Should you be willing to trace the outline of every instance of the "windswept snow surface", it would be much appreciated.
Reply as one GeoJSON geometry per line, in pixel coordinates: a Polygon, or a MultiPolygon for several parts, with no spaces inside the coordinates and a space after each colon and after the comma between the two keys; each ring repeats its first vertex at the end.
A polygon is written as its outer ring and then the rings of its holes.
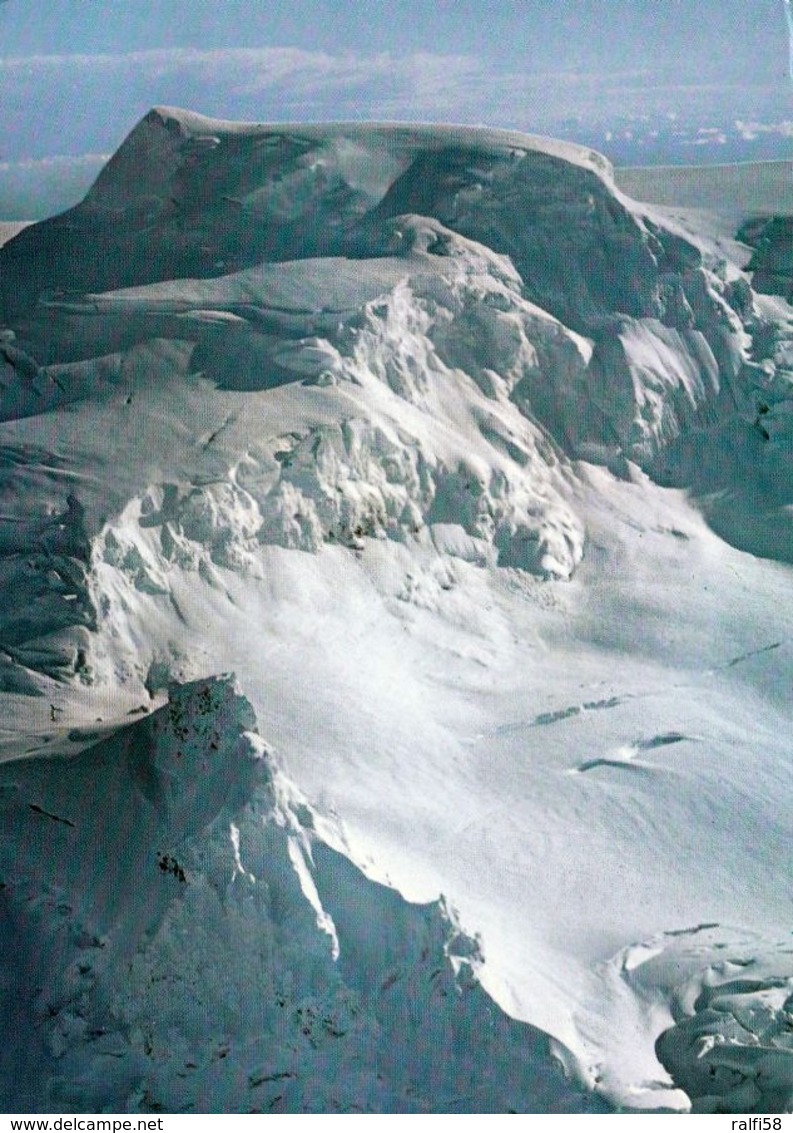
{"type": "Polygon", "coordinates": [[[788,882],[793,521],[793,312],[782,299],[754,296],[748,278],[709,234],[620,194],[602,157],[566,144],[493,131],[377,126],[239,126],[162,108],[144,118],[77,209],[24,230],[0,251],[0,683],[3,699],[0,800],[11,836],[3,842],[3,1104],[13,1110],[412,1111],[791,1110],[791,894],[788,882]]]}

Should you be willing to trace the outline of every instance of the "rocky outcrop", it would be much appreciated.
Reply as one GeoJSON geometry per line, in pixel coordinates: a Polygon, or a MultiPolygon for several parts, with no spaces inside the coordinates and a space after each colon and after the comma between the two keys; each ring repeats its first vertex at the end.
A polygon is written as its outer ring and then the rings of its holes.
{"type": "Polygon", "coordinates": [[[793,298],[793,216],[769,216],[748,221],[739,230],[737,238],[752,247],[753,251],[747,270],[752,273],[752,285],[759,292],[781,295],[789,301],[793,298]]]}

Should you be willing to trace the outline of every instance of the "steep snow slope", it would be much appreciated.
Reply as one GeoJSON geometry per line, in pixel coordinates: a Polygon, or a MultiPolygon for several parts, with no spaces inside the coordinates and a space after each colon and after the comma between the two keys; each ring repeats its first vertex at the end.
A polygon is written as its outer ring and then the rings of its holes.
{"type": "MultiPolygon", "coordinates": [[[[67,974],[79,932],[107,940],[107,966],[84,991],[65,984],[49,1004],[31,990],[29,1017],[52,1016],[6,1065],[11,1099],[23,1065],[43,1067],[24,1105],[235,1108],[260,1059],[283,1108],[578,1110],[588,1104],[651,1108],[788,1106],[783,1025],[791,903],[783,863],[792,823],[781,801],[789,788],[791,511],[791,311],[782,301],[755,297],[743,273],[709,240],[618,193],[604,159],[571,146],[491,131],[366,126],[242,127],[160,109],[141,122],[77,209],[24,231],[1,250],[0,551],[4,777],[20,845],[36,821],[54,838],[74,837],[67,896],[41,897],[36,861],[6,881],[10,923],[67,974]],[[197,766],[176,776],[192,834],[166,834],[173,807],[124,769],[155,723],[129,727],[129,712],[157,707],[171,682],[202,682],[170,697],[190,703],[231,669],[251,706],[220,716],[218,747],[231,752],[253,717],[308,801],[295,808],[221,764],[215,774],[240,795],[187,807],[197,766]],[[274,971],[333,1000],[363,1004],[340,1044],[292,1037],[272,1055],[274,971]],[[156,970],[178,983],[236,937],[241,941],[214,996],[234,1004],[242,986],[261,986],[261,1020],[233,1026],[236,1008],[156,1007],[144,985],[156,970]],[[432,1069],[411,1031],[398,1043],[385,1021],[394,952],[409,984],[398,1011],[431,1011],[421,933],[455,1010],[438,1018],[451,1053],[432,1069]],[[239,896],[249,873],[283,887],[303,927],[293,952],[279,914],[239,896]],[[148,807],[122,865],[110,863],[110,844],[142,793],[148,807]],[[119,818],[86,802],[92,759],[113,782],[119,818]],[[90,1031],[112,1032],[119,1074],[108,1080],[90,1031]],[[435,903],[441,893],[476,949],[443,943],[456,931],[435,903]],[[765,1019],[733,1049],[746,995],[765,1019]],[[487,1016],[493,1041],[474,1058],[465,1042],[487,1016]],[[201,940],[189,958],[172,951],[177,926],[201,940]],[[258,916],[273,950],[264,968],[253,953],[258,916]],[[716,1069],[705,1079],[697,1056],[704,1025],[716,1069]],[[134,1020],[155,1013],[156,1041],[137,1040],[134,1020]],[[213,876],[235,875],[233,901],[219,898],[213,876]],[[161,852],[140,890],[125,879],[161,852]],[[411,1074],[376,1062],[392,1046],[411,1074]],[[713,1011],[703,988],[729,984],[713,1011]],[[330,1095],[321,1081],[330,1065],[341,1092],[330,1095]],[[119,956],[133,966],[118,992],[119,956]]],[[[190,758],[215,762],[204,736],[190,758]]]]}
{"type": "Polygon", "coordinates": [[[414,906],[364,876],[315,832],[316,815],[278,770],[256,730],[251,706],[227,680],[213,679],[173,688],[167,704],[139,723],[131,723],[81,757],[60,761],[56,775],[47,760],[4,764],[0,789],[8,834],[2,850],[5,920],[4,1014],[30,1042],[3,1042],[5,1103],[24,1108],[199,1112],[207,1106],[234,1112],[517,1111],[530,1099],[545,1111],[600,1109],[596,1100],[568,1084],[546,1036],[505,1016],[490,1002],[475,979],[478,945],[457,930],[444,905],[414,906]]]}

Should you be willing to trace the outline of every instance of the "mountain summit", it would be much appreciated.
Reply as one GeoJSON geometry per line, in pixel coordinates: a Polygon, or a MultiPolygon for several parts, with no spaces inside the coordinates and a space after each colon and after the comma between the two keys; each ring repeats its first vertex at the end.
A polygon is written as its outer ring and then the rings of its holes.
{"type": "Polygon", "coordinates": [[[5,704],[0,795],[13,834],[3,853],[4,932],[35,960],[3,968],[3,1096],[10,1109],[522,1112],[710,1108],[779,1112],[793,1095],[784,1017],[793,984],[783,940],[791,913],[779,850],[793,832],[779,801],[788,779],[791,524],[792,310],[781,300],[754,295],[750,279],[704,232],[620,194],[605,159],[581,147],[503,131],[378,125],[239,125],[160,107],[142,119],[77,208],[24,230],[0,250],[0,687],[5,704]]]}

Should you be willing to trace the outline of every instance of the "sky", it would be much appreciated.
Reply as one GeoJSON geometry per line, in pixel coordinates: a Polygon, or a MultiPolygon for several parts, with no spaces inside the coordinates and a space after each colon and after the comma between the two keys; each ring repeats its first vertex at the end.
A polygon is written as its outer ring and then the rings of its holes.
{"type": "Polygon", "coordinates": [[[459,121],[552,133],[554,124],[568,117],[683,110],[712,105],[756,114],[790,90],[788,44],[783,0],[459,0],[0,0],[0,215],[9,215],[2,196],[14,182],[46,193],[88,183],[100,165],[152,105],[181,105],[214,116],[258,121],[360,119],[459,121]]]}

